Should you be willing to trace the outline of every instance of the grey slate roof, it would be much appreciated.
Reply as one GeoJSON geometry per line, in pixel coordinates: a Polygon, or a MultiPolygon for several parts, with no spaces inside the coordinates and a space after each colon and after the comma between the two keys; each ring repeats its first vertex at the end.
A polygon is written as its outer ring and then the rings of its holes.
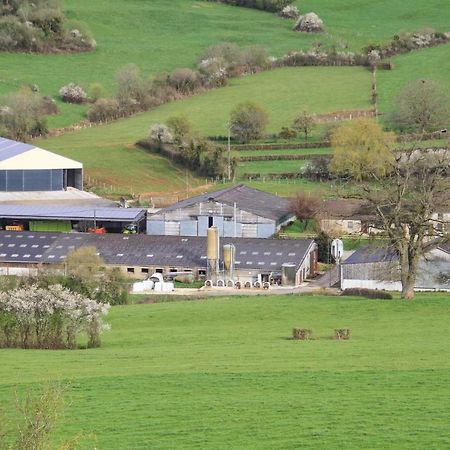
{"type": "Polygon", "coordinates": [[[252,188],[247,187],[243,183],[235,186],[214,192],[203,194],[186,199],[168,207],[158,211],[157,215],[162,214],[167,211],[171,211],[190,206],[201,202],[214,201],[226,204],[233,207],[235,202],[237,207],[241,209],[269,219],[278,221],[287,216],[292,216],[289,207],[289,201],[283,198],[252,188]]]}
{"type": "Polygon", "coordinates": [[[20,205],[16,205],[0,204],[0,218],[31,219],[44,220],[42,219],[79,220],[94,220],[94,218],[98,220],[115,221],[132,221],[139,220],[145,216],[146,209],[136,208],[101,207],[95,208],[91,207],[59,206],[33,205],[26,204],[20,205]]]}
{"type": "MultiPolygon", "coordinates": [[[[138,266],[170,266],[188,268],[206,268],[206,237],[193,237],[113,234],[99,235],[84,233],[9,232],[0,231],[0,262],[37,264],[42,263],[61,263],[69,251],[85,246],[95,246],[106,264],[115,265],[138,266]]],[[[286,240],[243,238],[222,238],[220,242],[221,246],[228,243],[233,243],[236,248],[236,268],[245,269],[257,269],[269,271],[280,271],[283,263],[292,263],[299,267],[313,244],[313,240],[286,240]]]]}
{"type": "Polygon", "coordinates": [[[18,155],[30,151],[36,147],[33,145],[27,144],[15,141],[0,137],[0,161],[4,161],[8,159],[18,155]]]}
{"type": "Polygon", "coordinates": [[[379,247],[371,246],[365,246],[358,249],[344,261],[343,260],[342,264],[361,264],[368,263],[389,262],[393,261],[398,258],[395,252],[392,248],[379,247]]]}

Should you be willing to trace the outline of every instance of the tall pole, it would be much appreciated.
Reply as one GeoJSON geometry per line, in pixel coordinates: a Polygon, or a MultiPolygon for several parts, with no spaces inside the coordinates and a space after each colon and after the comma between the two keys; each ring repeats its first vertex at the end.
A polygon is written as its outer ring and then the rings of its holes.
{"type": "Polygon", "coordinates": [[[228,180],[231,181],[231,124],[229,123],[227,124],[228,130],[228,180]]]}

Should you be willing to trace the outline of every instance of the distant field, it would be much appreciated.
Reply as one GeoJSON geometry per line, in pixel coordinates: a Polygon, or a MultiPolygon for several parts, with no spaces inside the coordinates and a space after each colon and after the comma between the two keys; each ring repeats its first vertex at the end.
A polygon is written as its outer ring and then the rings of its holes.
{"type": "Polygon", "coordinates": [[[448,448],[450,444],[450,403],[450,348],[448,344],[450,304],[445,294],[422,294],[414,301],[289,296],[224,299],[114,307],[108,319],[113,329],[103,336],[103,346],[99,349],[68,351],[0,350],[0,399],[3,411],[14,411],[13,392],[49,380],[69,381],[66,408],[56,432],[66,439],[80,435],[83,448],[114,449],[182,448],[247,449],[362,449],[401,449],[448,448]],[[308,342],[290,341],[292,327],[312,328],[315,340],[308,342]],[[349,342],[331,340],[334,328],[349,327],[353,336],[349,342]]]}
{"type": "Polygon", "coordinates": [[[332,153],[332,148],[323,148],[299,149],[268,150],[263,150],[241,151],[236,151],[232,152],[233,156],[239,157],[250,156],[282,155],[328,155],[332,153]]]}
{"type": "MultiPolygon", "coordinates": [[[[170,116],[183,113],[187,114],[197,131],[205,135],[226,134],[226,126],[230,110],[241,101],[255,99],[270,112],[271,121],[268,129],[274,131],[291,122],[297,110],[308,106],[316,112],[331,110],[367,107],[370,88],[370,73],[362,68],[322,68],[282,69],[261,73],[254,76],[233,80],[228,87],[212,91],[205,94],[165,105],[150,112],[136,115],[130,118],[107,125],[80,130],[60,136],[36,141],[38,145],[84,163],[87,175],[94,177],[103,183],[116,185],[119,190],[130,191],[130,184],[136,193],[165,191],[169,193],[180,189],[183,184],[183,171],[175,171],[168,161],[154,155],[132,148],[135,141],[146,138],[152,124],[165,121],[170,116]],[[275,92],[269,87],[274,83],[280,86],[275,92]],[[333,96],[333,100],[328,99],[327,95],[333,96]],[[304,75],[299,79],[300,70],[304,75]]],[[[194,185],[205,182],[192,177],[194,185]]]]}
{"type": "Polygon", "coordinates": [[[245,173],[259,173],[263,174],[274,173],[297,173],[310,161],[304,160],[277,160],[275,161],[266,161],[244,162],[240,162],[238,168],[237,172],[237,176],[240,177],[245,173]]]}
{"type": "MultiPolygon", "coordinates": [[[[450,91],[450,44],[440,46],[411,53],[394,58],[395,69],[391,71],[378,71],[378,87],[380,98],[380,105],[381,111],[386,112],[391,111],[392,102],[393,98],[398,94],[409,81],[420,79],[432,79],[437,80],[444,84],[450,91]]],[[[448,15],[450,17],[450,11],[448,15]]]]}
{"type": "MultiPolygon", "coordinates": [[[[238,8],[209,2],[189,0],[154,0],[145,2],[140,0],[65,0],[64,5],[68,18],[85,21],[92,30],[98,45],[96,52],[68,55],[0,54],[0,94],[15,90],[24,84],[37,84],[43,94],[56,96],[60,87],[72,81],[88,86],[91,82],[101,82],[109,94],[113,93],[114,77],[118,68],[128,63],[135,63],[140,67],[144,76],[149,76],[179,67],[194,67],[197,59],[209,45],[229,40],[243,46],[258,44],[267,48],[270,54],[278,56],[293,50],[309,48],[312,44],[319,41],[325,45],[335,44],[339,48],[348,46],[349,50],[358,51],[370,42],[384,42],[398,32],[418,30],[424,27],[433,27],[442,31],[448,30],[449,14],[442,6],[442,0],[412,0],[406,3],[381,0],[374,2],[362,2],[358,0],[301,0],[299,6],[302,12],[316,11],[325,21],[326,32],[320,35],[291,32],[292,21],[282,20],[273,14],[244,8],[238,8]]],[[[51,126],[62,126],[79,121],[86,108],[61,105],[62,115],[51,119],[51,126]]]]}

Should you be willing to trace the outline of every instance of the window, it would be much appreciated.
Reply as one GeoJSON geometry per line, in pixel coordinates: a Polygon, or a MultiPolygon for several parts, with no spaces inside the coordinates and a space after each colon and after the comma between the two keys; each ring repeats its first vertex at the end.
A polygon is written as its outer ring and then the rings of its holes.
{"type": "Polygon", "coordinates": [[[352,230],[354,225],[353,222],[354,221],[348,221],[347,224],[348,229],[351,230],[352,230]]]}
{"type": "Polygon", "coordinates": [[[128,267],[127,269],[127,273],[134,273],[135,271],[136,270],[132,267],[128,267]]]}
{"type": "Polygon", "coordinates": [[[147,273],[148,275],[149,271],[149,268],[141,268],[141,273],[147,273]]]}
{"type": "Polygon", "coordinates": [[[179,272],[178,271],[178,269],[173,267],[171,269],[170,267],[170,272],[173,273],[179,272]]]}
{"type": "Polygon", "coordinates": [[[161,268],[156,268],[155,271],[155,273],[163,273],[163,269],[161,268]]]}
{"type": "Polygon", "coordinates": [[[213,225],[213,218],[214,217],[210,216],[208,218],[208,228],[211,228],[213,225]]]}

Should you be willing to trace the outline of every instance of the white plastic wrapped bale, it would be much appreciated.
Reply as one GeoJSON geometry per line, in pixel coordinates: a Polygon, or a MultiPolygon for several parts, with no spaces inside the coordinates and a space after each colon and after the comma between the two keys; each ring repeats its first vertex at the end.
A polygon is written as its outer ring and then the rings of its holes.
{"type": "Polygon", "coordinates": [[[140,293],[154,289],[155,284],[152,280],[148,279],[143,281],[134,283],[133,284],[132,292],[135,293],[140,293]]]}

